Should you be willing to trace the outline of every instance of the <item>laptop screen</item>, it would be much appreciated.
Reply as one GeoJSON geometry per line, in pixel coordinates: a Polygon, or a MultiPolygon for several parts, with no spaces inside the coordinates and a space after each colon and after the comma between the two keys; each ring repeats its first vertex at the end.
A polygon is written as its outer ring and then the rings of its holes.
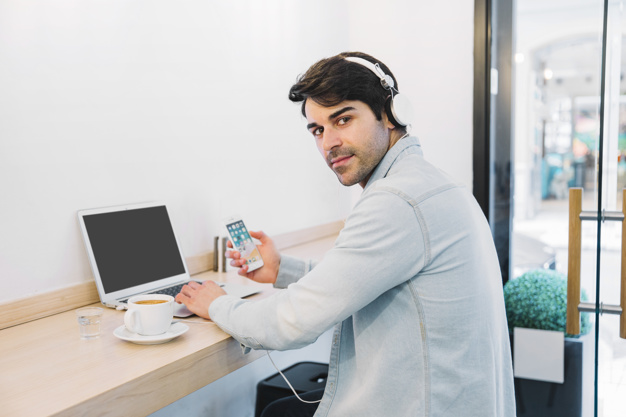
{"type": "Polygon", "coordinates": [[[186,273],[184,262],[181,256],[170,220],[165,206],[150,207],[124,210],[82,216],[104,291],[110,293],[186,273]]]}

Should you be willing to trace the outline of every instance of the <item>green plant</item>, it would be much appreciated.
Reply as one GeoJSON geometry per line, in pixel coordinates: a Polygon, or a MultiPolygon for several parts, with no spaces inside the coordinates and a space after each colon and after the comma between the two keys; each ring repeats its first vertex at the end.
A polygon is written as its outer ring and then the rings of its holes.
{"type": "MultiPolygon", "coordinates": [[[[507,318],[510,331],[515,327],[560,331],[565,332],[566,324],[567,280],[565,275],[556,271],[547,269],[539,269],[527,272],[517,278],[508,281],[504,287],[504,295],[507,318]]],[[[589,332],[591,327],[588,313],[581,313],[581,335],[589,332]]],[[[582,289],[580,298],[584,301],[588,300],[586,292],[582,289]]],[[[569,337],[578,337],[570,335],[565,334],[569,337]]]]}

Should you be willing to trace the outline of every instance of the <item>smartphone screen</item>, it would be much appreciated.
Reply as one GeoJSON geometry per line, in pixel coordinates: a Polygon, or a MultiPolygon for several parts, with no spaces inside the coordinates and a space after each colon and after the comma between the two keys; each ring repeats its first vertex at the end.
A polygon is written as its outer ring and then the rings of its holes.
{"type": "Polygon", "coordinates": [[[242,220],[238,220],[226,224],[226,227],[233,245],[234,249],[240,252],[242,257],[246,259],[249,267],[248,272],[263,265],[261,257],[259,252],[242,220]]]}

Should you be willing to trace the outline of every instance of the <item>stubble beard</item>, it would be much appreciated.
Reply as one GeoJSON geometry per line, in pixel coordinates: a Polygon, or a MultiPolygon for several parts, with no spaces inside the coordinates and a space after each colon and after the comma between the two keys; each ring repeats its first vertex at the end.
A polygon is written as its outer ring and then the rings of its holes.
{"type": "Polygon", "coordinates": [[[361,154],[355,150],[347,147],[340,152],[331,152],[326,160],[337,177],[340,183],[345,186],[350,186],[361,183],[364,179],[368,177],[376,167],[382,158],[377,158],[377,156],[369,154],[366,158],[363,158],[361,154]],[[333,168],[330,162],[333,159],[342,156],[347,156],[352,154],[352,159],[348,165],[333,168]]]}
{"type": "Polygon", "coordinates": [[[388,150],[389,139],[385,139],[385,130],[384,126],[381,122],[372,140],[367,141],[365,151],[363,148],[345,147],[335,151],[331,151],[327,156],[326,161],[337,177],[340,183],[345,186],[350,186],[362,183],[376,168],[388,150]],[[331,161],[335,158],[352,155],[352,159],[348,165],[343,165],[336,168],[332,167],[331,161]],[[352,175],[349,171],[353,171],[352,175]]]}

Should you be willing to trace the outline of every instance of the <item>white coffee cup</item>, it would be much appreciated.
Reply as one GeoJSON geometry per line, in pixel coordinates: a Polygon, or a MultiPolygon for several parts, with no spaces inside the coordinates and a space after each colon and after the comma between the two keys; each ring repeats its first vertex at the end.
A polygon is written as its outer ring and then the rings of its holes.
{"type": "Polygon", "coordinates": [[[165,333],[170,328],[173,319],[174,299],[172,296],[160,294],[145,294],[132,297],[127,301],[128,309],[124,317],[124,324],[129,331],[144,336],[151,336],[165,333]]]}

